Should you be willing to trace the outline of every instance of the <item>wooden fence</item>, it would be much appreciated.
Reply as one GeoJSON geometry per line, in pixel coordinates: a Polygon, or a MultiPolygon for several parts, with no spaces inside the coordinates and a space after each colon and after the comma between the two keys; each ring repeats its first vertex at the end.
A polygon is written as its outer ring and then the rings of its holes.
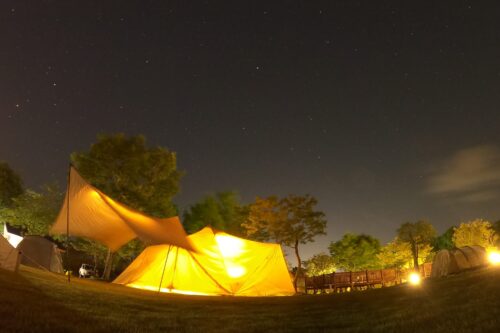
{"type": "MultiPolygon", "coordinates": [[[[408,274],[411,270],[384,269],[380,270],[369,270],[353,272],[339,272],[317,276],[305,277],[305,289],[306,293],[311,292],[313,293],[330,291],[335,292],[341,292],[351,290],[359,290],[371,288],[378,286],[382,287],[399,284],[405,282],[408,274]]],[[[424,278],[430,277],[432,267],[432,263],[426,263],[419,266],[421,276],[424,278]]]]}

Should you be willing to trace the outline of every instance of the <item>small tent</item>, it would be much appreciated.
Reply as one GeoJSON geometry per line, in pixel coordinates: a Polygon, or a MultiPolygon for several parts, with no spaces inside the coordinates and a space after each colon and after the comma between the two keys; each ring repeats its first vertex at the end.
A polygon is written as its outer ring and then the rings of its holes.
{"type": "Polygon", "coordinates": [[[267,243],[256,242],[236,237],[220,231],[216,231],[208,226],[200,231],[188,236],[196,251],[190,251],[171,245],[159,245],[147,247],[114,281],[115,283],[137,288],[166,292],[201,295],[265,296],[294,295],[294,290],[280,245],[267,243]]]}
{"type": "Polygon", "coordinates": [[[471,268],[473,268],[487,265],[488,264],[487,253],[485,249],[483,247],[479,246],[467,246],[465,247],[459,248],[458,250],[462,252],[467,259],[471,268]]]}
{"type": "Polygon", "coordinates": [[[6,269],[12,271],[17,271],[20,261],[21,257],[19,251],[15,248],[0,234],[0,269],[6,269]]]}
{"type": "Polygon", "coordinates": [[[3,236],[15,249],[21,241],[22,241],[23,237],[11,232],[9,232],[7,225],[8,224],[4,224],[3,227],[3,236]]]}
{"type": "Polygon", "coordinates": [[[441,277],[462,272],[462,271],[487,265],[487,258],[485,249],[480,246],[467,246],[465,247],[459,248],[452,250],[442,250],[437,253],[433,261],[431,275],[431,277],[441,277]]]}
{"type": "Polygon", "coordinates": [[[52,242],[40,236],[25,236],[18,246],[17,248],[22,254],[22,258],[21,263],[24,265],[46,270],[57,273],[64,273],[61,255],[56,245],[52,242]]]}
{"type": "Polygon", "coordinates": [[[157,218],[145,215],[114,200],[88,183],[79,174],[75,168],[71,166],[67,191],[64,202],[55,223],[51,229],[51,233],[85,237],[95,240],[105,245],[114,252],[131,240],[137,237],[151,244],[171,244],[185,248],[192,249],[188,241],[187,236],[180,222],[178,217],[165,218],[157,218]]]}

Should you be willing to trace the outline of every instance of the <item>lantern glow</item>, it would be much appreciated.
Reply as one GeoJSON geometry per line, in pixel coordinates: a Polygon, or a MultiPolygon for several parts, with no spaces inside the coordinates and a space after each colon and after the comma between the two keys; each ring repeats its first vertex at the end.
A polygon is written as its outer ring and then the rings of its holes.
{"type": "Polygon", "coordinates": [[[500,265],[500,252],[496,251],[491,251],[488,256],[488,261],[489,259],[490,264],[495,265],[500,265]]]}
{"type": "Polygon", "coordinates": [[[420,274],[416,272],[413,272],[409,274],[408,278],[408,282],[412,285],[416,286],[421,284],[421,279],[420,274]]]}

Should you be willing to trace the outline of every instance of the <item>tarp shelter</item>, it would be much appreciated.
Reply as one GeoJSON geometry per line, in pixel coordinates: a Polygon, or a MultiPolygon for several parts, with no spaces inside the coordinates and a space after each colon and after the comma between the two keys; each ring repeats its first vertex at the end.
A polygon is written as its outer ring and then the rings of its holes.
{"type": "Polygon", "coordinates": [[[166,292],[200,295],[268,296],[293,295],[294,290],[280,245],[267,243],[255,242],[240,238],[207,227],[189,237],[197,252],[190,251],[174,246],[165,245],[149,246],[113,282],[131,287],[166,292]]]}
{"type": "Polygon", "coordinates": [[[192,249],[186,234],[180,222],[178,217],[166,218],[156,218],[148,216],[132,209],[114,200],[85,181],[78,173],[75,168],[71,166],[67,192],[63,205],[55,223],[50,230],[52,234],[66,234],[84,237],[98,241],[107,246],[114,251],[131,240],[137,237],[151,244],[171,244],[185,248],[192,249]]]}
{"type": "Polygon", "coordinates": [[[20,263],[20,259],[21,257],[18,249],[14,248],[1,234],[0,237],[0,268],[12,271],[17,271],[18,267],[20,263]]]}
{"type": "Polygon", "coordinates": [[[21,264],[57,273],[64,273],[61,255],[56,245],[52,242],[40,236],[25,236],[17,248],[22,254],[21,264]]]}
{"type": "Polygon", "coordinates": [[[480,246],[467,246],[465,247],[459,248],[452,250],[442,250],[437,253],[433,261],[431,275],[431,277],[441,277],[462,272],[462,271],[487,265],[487,258],[485,249],[480,246]]]}

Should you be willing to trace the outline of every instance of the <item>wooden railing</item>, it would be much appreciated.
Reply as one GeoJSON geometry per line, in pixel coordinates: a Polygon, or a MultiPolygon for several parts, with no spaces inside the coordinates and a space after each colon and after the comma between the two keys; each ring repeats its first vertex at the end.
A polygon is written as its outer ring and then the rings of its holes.
{"type": "MultiPolygon", "coordinates": [[[[310,291],[314,293],[319,292],[324,292],[327,290],[335,292],[366,289],[378,286],[384,287],[386,286],[399,284],[405,282],[408,274],[411,270],[383,269],[379,270],[370,270],[351,272],[338,272],[317,276],[305,277],[305,289],[306,293],[310,291]]],[[[424,278],[430,277],[432,267],[432,263],[426,263],[419,266],[421,276],[424,278]]]]}

